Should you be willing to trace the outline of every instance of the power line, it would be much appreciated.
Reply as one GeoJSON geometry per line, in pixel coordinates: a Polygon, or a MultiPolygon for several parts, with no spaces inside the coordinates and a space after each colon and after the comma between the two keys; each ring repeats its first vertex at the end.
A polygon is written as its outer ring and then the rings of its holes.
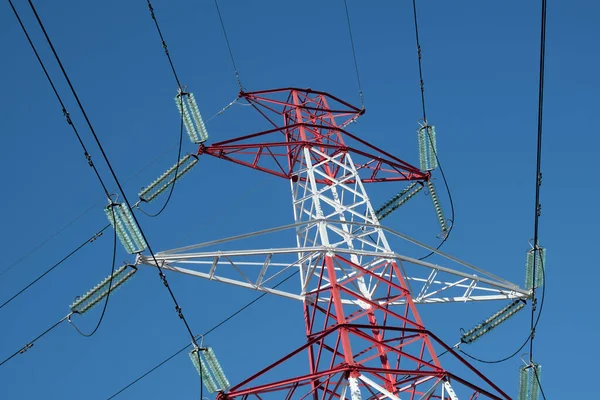
{"type": "MultiPolygon", "coordinates": [[[[117,232],[114,228],[113,246],[113,250],[111,266],[111,271],[110,278],[108,284],[107,294],[104,303],[102,311],[96,326],[91,333],[87,334],[83,332],[74,324],[70,318],[71,317],[67,318],[69,323],[72,325],[79,334],[85,337],[90,337],[94,335],[100,327],[105,315],[112,290],[113,279],[114,277],[116,256],[117,242],[117,232]]],[[[111,207],[112,219],[114,222],[115,216],[114,207],[111,207]]]]}
{"type": "MultiPolygon", "coordinates": [[[[545,296],[545,284],[546,282],[545,269],[542,261],[542,294],[538,314],[534,324],[530,331],[529,335],[523,344],[515,351],[508,356],[500,359],[492,360],[484,360],[471,355],[459,348],[459,351],[468,357],[476,361],[483,363],[492,364],[501,363],[506,361],[512,358],[521,352],[521,351],[527,344],[532,342],[535,332],[535,330],[540,320],[542,313],[544,304],[545,296]]],[[[535,303],[536,299],[532,297],[532,302],[535,303]]],[[[535,285],[535,279],[534,281],[534,287],[535,285]]],[[[535,306],[532,307],[535,309],[535,306]]]]}
{"type": "MultiPolygon", "coordinates": [[[[27,253],[19,258],[3,270],[0,274],[0,276],[7,272],[30,256],[61,233],[72,225],[78,220],[84,216],[101,202],[97,202],[91,206],[53,234],[34,247],[27,253]]],[[[123,183],[127,183],[158,161],[175,147],[171,147],[155,158],[132,175],[127,178],[123,183]]],[[[230,107],[237,102],[238,98],[237,95],[234,100],[229,103],[219,111],[206,120],[206,125],[213,119],[221,115],[230,107]]],[[[109,227],[111,225],[106,225],[103,230],[109,227]]],[[[137,208],[143,212],[139,207],[137,208]]]]}
{"type": "MultiPolygon", "coordinates": [[[[9,303],[24,292],[65,261],[72,256],[87,244],[92,242],[99,238],[106,229],[110,227],[110,224],[107,224],[96,233],[51,267],[31,282],[0,306],[0,309],[9,303]]],[[[82,214],[78,216],[50,237],[36,247],[30,252],[11,265],[12,267],[24,259],[60,233],[65,229],[92,209],[99,203],[96,203],[82,214]]],[[[153,164],[159,159],[163,157],[170,149],[153,160],[125,181],[128,182],[144,170],[153,164]]],[[[234,104],[237,99],[235,99],[207,120],[207,124],[211,120],[220,115],[228,108],[234,104]]],[[[240,199],[248,195],[266,182],[266,177],[262,182],[257,185],[252,187],[242,194],[239,198],[240,199]]],[[[217,218],[219,213],[215,213],[212,218],[206,221],[208,223],[217,218]]],[[[136,208],[143,212],[145,212],[138,207],[136,208]]]]}
{"type": "MultiPolygon", "coordinates": [[[[89,166],[93,169],[107,197],[110,198],[107,187],[97,169],[80,135],[70,117],[70,115],[51,78],[20,17],[11,0],[9,0],[9,3],[39,63],[43,70],[45,75],[51,86],[57,99],[62,107],[62,111],[68,123],[72,128],[83,150],[89,166]]],[[[35,341],[53,329],[70,316],[70,314],[64,318],[40,335],[26,346],[25,351],[27,350],[27,346],[31,347],[35,341]]],[[[29,3],[55,55],[54,48],[50,42],[46,32],[32,3],[29,0],[29,3]]],[[[90,336],[96,332],[102,322],[108,301],[107,295],[102,315],[95,329],[90,336]]],[[[116,229],[115,232],[115,241],[113,249],[113,258],[112,269],[114,272],[114,263],[116,255],[116,229]]],[[[24,350],[22,349],[5,360],[2,364],[10,359],[24,350]]],[[[108,289],[108,295],[110,295],[112,280],[112,273],[108,289]]],[[[40,277],[20,292],[17,296],[41,278],[40,277]]],[[[65,73],[65,77],[70,85],[70,81],[65,73]]],[[[76,98],[78,103],[80,99],[76,98]]],[[[62,63],[60,65],[62,70],[62,63]]]]}
{"type": "MultiPolygon", "coordinates": [[[[431,148],[436,159],[447,193],[451,209],[451,225],[448,231],[436,249],[440,249],[448,239],[454,227],[455,215],[455,211],[454,204],[450,188],[437,152],[432,142],[431,134],[427,128],[428,124],[426,110],[425,90],[422,67],[422,52],[419,37],[419,30],[416,0],[412,0],[413,11],[416,43],[418,60],[419,79],[420,85],[423,120],[427,134],[428,139],[431,145],[431,148]]],[[[434,254],[434,252],[428,254],[418,259],[423,260],[434,254]]]]}
{"type": "Polygon", "coordinates": [[[9,271],[14,267],[30,256],[61,233],[85,215],[95,207],[99,203],[97,203],[92,206],[76,217],[64,226],[50,236],[34,247],[28,252],[22,256],[12,263],[1,272],[0,271],[0,276],[9,271]]]}
{"type": "Polygon", "coordinates": [[[174,173],[174,177],[169,193],[165,202],[158,212],[153,214],[145,212],[138,204],[138,208],[141,212],[150,217],[158,217],[164,211],[171,200],[180,167],[179,162],[181,158],[183,135],[184,114],[183,111],[183,89],[170,54],[168,50],[168,47],[161,30],[152,5],[150,0],[147,0],[148,7],[161,41],[162,46],[164,50],[178,87],[178,93],[180,100],[179,102],[181,119],[180,120],[180,126],[179,139],[176,168],[174,173]]]}
{"type": "MultiPolygon", "coordinates": [[[[181,112],[180,129],[177,161],[173,181],[170,185],[171,186],[166,200],[160,210],[153,214],[145,212],[140,206],[138,201],[137,207],[142,213],[150,217],[158,217],[166,208],[170,201],[172,197],[177,179],[178,174],[180,165],[179,161],[181,158],[182,147],[183,137],[183,126],[184,122],[183,115],[183,95],[180,90],[180,108],[181,112]]],[[[142,202],[144,200],[140,199],[142,202]]]]}
{"type": "MultiPolygon", "coordinates": [[[[109,397],[106,400],[111,400],[159,368],[183,352],[191,346],[187,344],[159,363],[153,367],[109,397]]],[[[267,291],[263,293],[221,321],[203,334],[202,336],[206,336],[218,329],[236,316],[267,295],[267,291]]],[[[298,273],[298,269],[272,287],[275,289],[298,273]]]]}
{"type": "MultiPolygon", "coordinates": [[[[94,335],[101,325],[107,308],[108,302],[111,292],[115,268],[117,241],[117,234],[115,229],[114,231],[113,248],[111,272],[110,279],[109,279],[107,292],[101,314],[96,326],[92,332],[88,334],[84,333],[77,328],[70,318],[73,314],[78,312],[73,310],[68,314],[33,340],[14,353],[2,362],[0,366],[7,362],[18,354],[22,354],[32,347],[35,341],[36,341],[55,328],[66,320],[73,325],[77,332],[83,336],[90,337],[94,335]]],[[[114,219],[114,208],[111,208],[113,215],[113,221],[114,219]]]]}
{"type": "Polygon", "coordinates": [[[546,397],[544,392],[540,381],[538,372],[538,368],[533,368],[533,369],[537,383],[541,393],[544,400],[546,400],[546,397]]]}
{"type": "MultiPolygon", "coordinates": [[[[534,227],[533,248],[533,264],[532,273],[534,278],[536,276],[537,260],[540,249],[538,240],[539,230],[539,218],[541,214],[540,193],[540,189],[542,181],[541,163],[542,149],[542,136],[543,114],[544,84],[545,58],[546,24],[546,0],[542,0],[541,5],[540,53],[539,78],[538,103],[537,138],[536,161],[535,194],[534,227]]],[[[533,364],[533,342],[535,334],[535,327],[534,323],[535,311],[535,296],[536,286],[534,282],[532,286],[532,299],[534,299],[532,306],[531,320],[532,338],[530,343],[529,360],[533,364]]]]}
{"type": "Polygon", "coordinates": [[[106,229],[110,227],[110,223],[103,227],[103,228],[88,239],[82,243],[56,263],[32,281],[6,301],[1,305],[0,304],[0,309],[7,305],[40,280],[80,250],[89,243],[93,242],[101,236],[106,229]]]}
{"type": "Polygon", "coordinates": [[[182,87],[175,68],[169,52],[161,30],[155,15],[153,7],[150,1],[151,0],[147,0],[148,7],[152,18],[154,22],[162,44],[162,46],[168,59],[170,66],[174,76],[177,83],[178,88],[181,90],[182,87]]]}
{"type": "MultiPolygon", "coordinates": [[[[125,203],[130,210],[132,209],[131,205],[121,184],[112,166],[84,108],[65,69],[39,16],[31,0],[27,0],[34,14],[47,42],[74,97],[83,116],[98,147],[109,170],[122,196],[125,203]]],[[[191,338],[193,343],[197,346],[196,340],[188,323],[184,316],[181,308],[178,303],[174,294],[159,263],[158,263],[144,232],[141,227],[136,216],[132,213],[132,217],[134,221],[139,228],[140,233],[145,242],[159,272],[159,277],[167,289],[174,303],[176,311],[179,317],[183,322],[191,338]]],[[[50,79],[49,75],[46,76],[50,79]]]]}
{"type": "Polygon", "coordinates": [[[35,338],[10,356],[1,362],[0,361],[0,366],[1,366],[10,360],[17,355],[25,353],[29,349],[33,346],[36,341],[54,329],[66,320],[67,320],[72,313],[70,313],[57,322],[40,334],[35,338]]]}
{"type": "Polygon", "coordinates": [[[363,92],[361,84],[356,55],[351,25],[348,8],[347,4],[347,0],[344,0],[345,13],[348,27],[350,40],[351,44],[353,57],[356,76],[362,108],[364,110],[365,108],[363,92]]]}
{"type": "Polygon", "coordinates": [[[238,84],[241,90],[243,90],[243,86],[242,86],[237,65],[236,65],[232,50],[228,37],[222,16],[218,3],[218,0],[215,0],[215,6],[217,11],[224,36],[229,53],[232,64],[238,84]]]}
{"type": "MultiPolygon", "coordinates": [[[[107,197],[109,196],[109,192],[96,167],[77,129],[71,119],[70,115],[51,78],[25,27],[20,17],[11,0],[8,1],[31,47],[46,77],[50,84],[55,95],[61,106],[63,115],[65,116],[67,122],[72,128],[84,152],[88,164],[94,171],[107,197]]],[[[33,9],[33,4],[29,1],[29,2],[33,9]]]]}

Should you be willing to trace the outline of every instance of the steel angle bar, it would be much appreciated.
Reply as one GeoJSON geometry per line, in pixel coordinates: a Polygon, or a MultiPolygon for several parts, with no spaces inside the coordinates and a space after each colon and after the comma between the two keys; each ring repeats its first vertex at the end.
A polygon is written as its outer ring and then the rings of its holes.
{"type": "MultiPolygon", "coordinates": [[[[205,273],[184,268],[178,267],[166,263],[161,266],[162,269],[191,276],[207,279],[212,281],[224,283],[249,289],[256,290],[280,296],[296,300],[303,300],[303,297],[295,293],[287,292],[282,290],[269,288],[264,286],[260,286],[258,287],[251,283],[240,281],[233,279],[219,276],[215,274],[212,278],[208,273],[205,273]]],[[[155,265],[146,264],[153,267],[155,265]]]]}
{"type": "Polygon", "coordinates": [[[156,253],[157,257],[159,255],[171,254],[216,245],[223,243],[239,240],[266,234],[278,232],[298,227],[304,225],[317,223],[319,220],[312,220],[285,225],[252,232],[234,236],[215,240],[192,245],[168,250],[156,253]]]}

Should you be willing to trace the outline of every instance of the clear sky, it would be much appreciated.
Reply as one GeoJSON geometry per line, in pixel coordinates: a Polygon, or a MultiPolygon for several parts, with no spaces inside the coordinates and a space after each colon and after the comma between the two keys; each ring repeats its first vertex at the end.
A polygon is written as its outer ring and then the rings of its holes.
{"type": "MultiPolygon", "coordinates": [[[[439,155],[449,182],[456,209],[454,230],[443,250],[523,286],[525,257],[533,227],[540,4],[513,0],[497,1],[419,1],[421,39],[429,122],[437,127],[439,155]]],[[[599,223],[596,200],[600,194],[594,178],[598,140],[586,116],[598,114],[598,2],[555,0],[548,3],[548,22],[541,231],[539,243],[548,248],[546,298],[535,342],[535,359],[543,365],[542,380],[548,399],[591,398],[598,356],[597,265],[592,259],[599,223]]],[[[106,224],[103,194],[7,2],[0,3],[0,38],[3,44],[0,76],[2,207],[0,282],[0,304],[106,224]]],[[[175,162],[180,120],[173,100],[177,87],[144,0],[99,2],[36,2],[37,7],[108,155],[130,198],[175,162]]],[[[82,338],[66,323],[37,342],[33,348],[0,367],[0,399],[105,399],[190,341],[155,270],[142,267],[134,280],[113,295],[101,328],[93,338],[82,338]]],[[[360,106],[343,1],[224,1],[220,3],[241,79],[248,91],[289,86],[318,88],[360,106]]],[[[416,130],[421,113],[411,2],[348,0],[367,113],[349,130],[407,161],[417,165],[416,130]]],[[[172,201],[160,218],[141,217],[141,224],[157,251],[293,222],[289,182],[222,161],[203,157],[198,167],[176,186],[172,201]]],[[[235,98],[238,89],[213,1],[155,1],[153,5],[181,81],[195,94],[206,120],[235,98]]],[[[0,360],[5,358],[68,313],[70,302],[109,274],[113,238],[107,232],[0,311],[0,360]]],[[[300,345],[304,334],[301,304],[269,295],[206,338],[219,357],[231,382],[237,382],[300,345]]],[[[256,296],[255,292],[170,273],[169,280],[195,333],[203,333],[256,296]]],[[[121,394],[118,399],[198,398],[197,374],[185,352],[121,394]]],[[[426,326],[451,345],[459,341],[459,328],[469,329],[505,303],[431,305],[420,307],[426,326]]],[[[25,1],[14,1],[110,190],[116,189],[25,1]]],[[[525,311],[464,350],[480,358],[502,358],[517,349],[529,334],[529,311],[525,311]]],[[[422,194],[384,222],[393,228],[436,246],[438,229],[429,199],[422,194]]],[[[212,142],[266,129],[245,107],[235,106],[207,123],[212,142]]],[[[510,394],[516,395],[520,359],[516,357],[506,363],[477,366],[510,394]]],[[[95,326],[101,307],[76,319],[86,332],[95,326]]],[[[374,207],[386,201],[391,189],[368,187],[374,207]]],[[[292,365],[290,375],[306,372],[307,364],[292,365]]],[[[116,261],[133,260],[119,245],[116,261]]],[[[194,146],[184,141],[184,152],[194,152],[194,146]]],[[[277,246],[295,245],[283,239],[277,246]]],[[[449,214],[446,196],[441,201],[449,214]]]]}

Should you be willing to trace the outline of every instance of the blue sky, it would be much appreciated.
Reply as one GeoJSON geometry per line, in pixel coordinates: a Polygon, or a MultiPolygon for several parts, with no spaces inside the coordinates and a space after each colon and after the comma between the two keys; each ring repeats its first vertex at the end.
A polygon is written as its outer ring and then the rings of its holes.
{"type": "MultiPolygon", "coordinates": [[[[429,122],[437,126],[439,155],[450,184],[456,210],[455,227],[444,250],[522,286],[525,254],[533,229],[539,28],[539,2],[420,1],[420,24],[429,122]]],[[[549,1],[548,22],[541,231],[540,243],[548,248],[546,298],[535,342],[535,358],[543,367],[543,387],[549,398],[588,398],[593,387],[572,382],[591,382],[599,352],[595,287],[599,276],[591,255],[596,243],[598,186],[593,179],[598,141],[586,116],[598,113],[598,5],[592,1],[549,1]]],[[[0,75],[2,206],[0,303],[105,225],[104,196],[7,3],[0,4],[0,37],[4,46],[0,75]],[[49,238],[46,243],[11,268],[6,269],[49,238]]],[[[131,197],[175,162],[180,119],[172,99],[177,88],[144,1],[132,2],[37,2],[37,8],[117,173],[131,197]]],[[[134,280],[112,297],[103,325],[95,336],[86,340],[65,324],[42,339],[31,349],[0,368],[0,398],[12,399],[41,397],[104,399],[187,343],[189,339],[154,269],[141,269],[134,280]]],[[[273,1],[236,2],[227,0],[220,3],[243,85],[249,90],[294,86],[323,90],[360,105],[342,1],[281,2],[273,1]]],[[[411,2],[348,2],[367,112],[351,129],[355,134],[414,164],[418,164],[415,129],[421,115],[411,2]]],[[[201,159],[199,166],[176,186],[171,204],[159,218],[140,218],[154,249],[161,250],[293,222],[288,182],[215,159],[201,159]]],[[[234,99],[238,90],[213,1],[154,1],[154,7],[181,81],[195,94],[206,120],[234,99]]],[[[106,233],[0,311],[0,360],[6,357],[66,314],[71,301],[110,273],[112,238],[106,233]]],[[[218,354],[231,381],[237,382],[303,343],[302,306],[290,300],[267,297],[205,339],[218,354]]],[[[168,278],[195,333],[204,332],[257,295],[253,292],[172,274],[168,278]]],[[[198,398],[198,378],[187,356],[183,353],[117,398],[198,398]]],[[[459,327],[470,328],[504,304],[425,305],[419,309],[428,327],[451,345],[459,341],[459,327]]],[[[15,2],[104,179],[116,190],[25,1],[15,2]]],[[[465,350],[478,357],[492,359],[512,353],[528,335],[529,311],[522,313],[465,350]]],[[[385,221],[392,228],[434,245],[438,228],[428,199],[423,194],[385,221]]],[[[264,126],[243,107],[235,106],[207,123],[212,142],[261,130],[264,126]]],[[[503,364],[477,366],[510,394],[516,395],[519,357],[503,364]]],[[[386,201],[390,188],[368,187],[374,206],[386,201]]],[[[76,319],[83,330],[94,328],[100,309],[76,319]]],[[[117,262],[133,259],[118,247],[117,262]]],[[[184,141],[184,152],[194,152],[194,146],[184,141]]],[[[299,363],[291,374],[307,367],[299,363]]],[[[447,197],[442,200],[449,214],[447,197]]]]}

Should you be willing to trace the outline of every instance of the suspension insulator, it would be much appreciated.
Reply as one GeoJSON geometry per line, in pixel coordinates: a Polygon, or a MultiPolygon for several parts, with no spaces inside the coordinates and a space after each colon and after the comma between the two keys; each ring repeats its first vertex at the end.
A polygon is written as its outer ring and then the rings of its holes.
{"type": "Polygon", "coordinates": [[[152,202],[156,197],[165,192],[168,187],[190,170],[198,163],[198,156],[189,154],[178,160],[180,161],[170,168],[151,184],[139,192],[139,198],[146,202],[152,202]]]}
{"type": "Polygon", "coordinates": [[[211,347],[202,348],[202,349],[196,347],[188,354],[198,372],[202,377],[203,382],[210,393],[227,390],[230,386],[230,384],[225,375],[222,368],[215,355],[211,347]]]}
{"type": "Polygon", "coordinates": [[[198,372],[201,375],[203,383],[208,391],[212,394],[218,390],[217,384],[209,373],[205,363],[201,355],[201,350],[198,348],[194,348],[189,354],[190,359],[198,372]]]}
{"type": "Polygon", "coordinates": [[[71,312],[82,314],[94,307],[96,305],[111,292],[113,292],[133,276],[137,270],[134,266],[126,265],[114,271],[112,275],[106,278],[93,288],[70,305],[71,312]]]}
{"type": "Polygon", "coordinates": [[[183,121],[191,141],[196,144],[205,142],[208,138],[208,133],[198,107],[193,93],[180,92],[175,97],[175,102],[180,113],[183,119],[183,121]]]}
{"type": "Polygon", "coordinates": [[[433,204],[443,235],[447,234],[448,230],[447,225],[442,208],[441,207],[433,182],[430,180],[426,182],[433,204]]]}
{"type": "Polygon", "coordinates": [[[525,285],[527,289],[531,289],[535,286],[536,288],[542,286],[544,279],[545,270],[546,254],[546,249],[542,247],[538,247],[537,250],[532,249],[527,252],[526,263],[526,268],[525,285]],[[535,267],[536,265],[535,278],[533,269],[534,265],[534,258],[535,260],[535,267]]]}
{"type": "Polygon", "coordinates": [[[424,188],[422,185],[415,182],[407,187],[401,192],[395,196],[392,200],[387,202],[386,204],[376,211],[377,219],[381,220],[397,209],[404,204],[424,188]],[[411,188],[415,188],[403,198],[403,197],[411,188]]]}
{"type": "Polygon", "coordinates": [[[431,171],[438,167],[436,137],[435,127],[426,125],[420,128],[417,132],[418,136],[418,140],[420,163],[420,169],[423,171],[431,171]]]}
{"type": "Polygon", "coordinates": [[[534,363],[522,366],[519,371],[519,381],[518,400],[538,400],[540,391],[541,369],[541,365],[534,363]]]}
{"type": "Polygon", "coordinates": [[[130,209],[126,204],[111,203],[110,205],[105,208],[105,212],[111,224],[115,230],[119,239],[128,253],[133,254],[142,252],[148,247],[142,235],[137,224],[134,219],[130,209]]]}
{"type": "Polygon", "coordinates": [[[220,387],[220,390],[225,391],[231,386],[225,375],[223,370],[214,353],[211,347],[207,347],[207,349],[204,354],[206,361],[211,373],[213,374],[216,380],[220,387]]]}
{"type": "Polygon", "coordinates": [[[500,310],[472,329],[461,334],[461,342],[464,343],[469,344],[481,337],[495,328],[503,322],[514,315],[525,307],[525,303],[520,300],[515,300],[507,306],[500,310]]]}

